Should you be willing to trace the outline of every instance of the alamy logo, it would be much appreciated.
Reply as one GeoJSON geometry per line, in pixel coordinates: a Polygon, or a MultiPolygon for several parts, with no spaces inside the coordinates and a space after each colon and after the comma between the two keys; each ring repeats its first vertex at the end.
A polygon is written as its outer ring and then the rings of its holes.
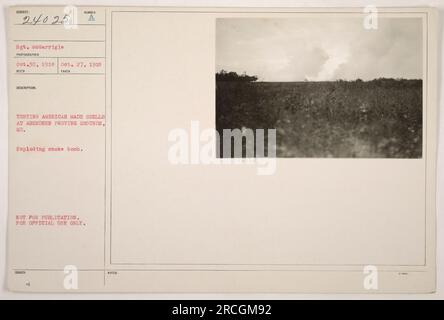
{"type": "Polygon", "coordinates": [[[369,266],[365,266],[363,272],[365,276],[364,275],[363,285],[366,290],[377,290],[378,288],[378,271],[377,267],[372,265],[367,265],[369,266]]]}
{"type": "Polygon", "coordinates": [[[78,271],[76,266],[72,265],[66,265],[64,268],[64,274],[65,274],[64,278],[63,285],[66,290],[77,290],[78,288],[78,271]]]}
{"type": "Polygon", "coordinates": [[[378,29],[378,10],[376,6],[372,5],[369,5],[364,8],[363,12],[367,14],[364,18],[363,24],[364,28],[368,30],[373,29],[378,29]]]}
{"type": "Polygon", "coordinates": [[[224,129],[221,136],[216,129],[205,129],[201,131],[199,125],[199,121],[192,121],[191,126],[189,131],[182,128],[176,128],[170,131],[168,136],[168,140],[171,144],[168,150],[168,159],[171,164],[178,165],[194,165],[198,164],[211,165],[257,165],[257,175],[271,175],[275,173],[276,169],[276,129],[258,129],[254,130],[244,127],[240,129],[224,129]]]}
{"type": "Polygon", "coordinates": [[[77,29],[78,27],[78,10],[76,6],[67,6],[65,7],[64,8],[64,13],[65,15],[63,21],[63,25],[65,29],[77,29]]]}

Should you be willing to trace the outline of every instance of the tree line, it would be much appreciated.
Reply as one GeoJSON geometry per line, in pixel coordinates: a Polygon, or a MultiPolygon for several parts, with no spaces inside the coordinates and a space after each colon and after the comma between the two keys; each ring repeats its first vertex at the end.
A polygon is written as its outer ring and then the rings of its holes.
{"type": "Polygon", "coordinates": [[[248,75],[245,73],[239,75],[238,73],[232,71],[230,72],[223,70],[219,71],[221,72],[216,73],[216,81],[227,81],[248,82],[253,82],[258,80],[258,76],[252,76],[248,75]]]}

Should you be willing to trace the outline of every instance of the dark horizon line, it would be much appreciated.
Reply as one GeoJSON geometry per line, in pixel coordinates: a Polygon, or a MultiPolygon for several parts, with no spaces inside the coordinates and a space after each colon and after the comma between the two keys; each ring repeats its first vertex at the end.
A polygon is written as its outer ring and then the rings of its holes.
{"type": "Polygon", "coordinates": [[[382,80],[390,80],[401,81],[405,80],[412,81],[421,81],[424,79],[420,78],[388,78],[383,77],[379,78],[375,78],[370,80],[365,80],[358,78],[349,80],[347,79],[326,80],[292,80],[288,81],[280,80],[258,80],[253,82],[342,82],[355,82],[359,80],[363,82],[368,82],[382,80]]]}
{"type": "MultiPolygon", "coordinates": [[[[248,82],[265,83],[289,83],[302,82],[300,83],[309,82],[358,82],[356,81],[368,82],[384,80],[405,81],[423,81],[423,79],[421,78],[376,78],[369,80],[365,80],[358,78],[357,79],[349,80],[344,79],[330,80],[292,80],[288,81],[280,80],[260,80],[250,81],[248,82]]],[[[237,80],[219,80],[218,81],[234,82],[237,80]]]]}
{"type": "MultiPolygon", "coordinates": [[[[368,82],[380,80],[395,80],[399,81],[404,80],[409,80],[422,81],[424,78],[414,78],[392,77],[387,77],[383,76],[376,78],[365,80],[358,77],[354,79],[341,79],[341,78],[333,80],[309,80],[306,78],[302,80],[279,81],[271,80],[260,80],[260,76],[256,75],[248,75],[245,71],[240,74],[235,71],[230,71],[222,69],[215,73],[216,77],[219,75],[227,75],[234,74],[234,79],[237,78],[241,79],[244,78],[255,78],[254,82],[312,82],[341,82],[339,81],[348,82],[355,82],[357,81],[368,82]]],[[[224,81],[223,79],[219,81],[224,81]]],[[[226,80],[229,81],[231,80],[226,80]]]]}

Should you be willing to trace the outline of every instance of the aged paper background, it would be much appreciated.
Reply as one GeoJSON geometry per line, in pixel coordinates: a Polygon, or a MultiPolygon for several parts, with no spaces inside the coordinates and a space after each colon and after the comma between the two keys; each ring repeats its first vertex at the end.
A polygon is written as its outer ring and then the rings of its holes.
{"type": "MultiPolygon", "coordinates": [[[[362,190],[360,195],[361,201],[366,198],[369,194],[376,195],[380,192],[380,197],[386,196],[390,199],[395,200],[395,194],[399,195],[399,181],[402,181],[402,190],[406,190],[402,197],[408,197],[413,203],[418,204],[418,208],[410,207],[412,206],[398,207],[403,201],[395,201],[386,203],[381,207],[370,207],[377,205],[369,199],[366,204],[369,211],[379,210],[384,212],[386,219],[390,214],[403,211],[407,225],[411,225],[412,232],[402,235],[397,239],[398,243],[404,243],[410,248],[407,255],[403,256],[403,251],[397,251],[395,244],[392,252],[388,253],[389,259],[378,249],[381,245],[376,241],[383,241],[385,236],[390,232],[390,219],[383,221],[376,219],[368,214],[357,217],[351,217],[358,222],[367,225],[373,223],[382,223],[377,227],[384,231],[383,227],[387,227],[387,232],[382,232],[375,241],[365,242],[370,238],[364,233],[372,231],[363,227],[360,231],[359,235],[363,237],[354,238],[359,244],[372,252],[375,260],[381,262],[388,261],[388,264],[403,264],[412,265],[421,264],[424,259],[425,252],[420,240],[424,235],[418,225],[425,224],[425,220],[414,220],[419,218],[413,213],[421,207],[421,196],[422,192],[419,187],[422,178],[420,172],[424,165],[423,160],[405,162],[405,166],[398,163],[392,167],[389,167],[384,159],[384,165],[372,163],[368,163],[364,160],[354,168],[354,163],[351,163],[352,160],[341,160],[334,163],[336,175],[331,176],[331,163],[326,164],[322,161],[310,160],[308,164],[306,160],[299,160],[303,169],[299,172],[285,168],[289,165],[286,161],[280,160],[278,167],[278,173],[283,169],[283,175],[280,179],[280,183],[285,180],[285,170],[290,170],[292,174],[299,177],[305,174],[310,177],[310,185],[308,190],[312,190],[313,194],[312,202],[309,195],[304,201],[307,201],[303,205],[310,203],[315,206],[315,210],[320,216],[305,217],[307,225],[311,225],[309,220],[324,221],[323,216],[322,204],[316,202],[317,187],[322,186],[327,193],[333,190],[333,185],[328,186],[332,179],[345,179],[344,188],[358,192],[361,184],[357,181],[353,182],[355,175],[363,170],[374,170],[371,174],[372,178],[367,181],[366,185],[370,186],[375,173],[382,173],[377,180],[384,179],[384,170],[388,170],[392,176],[394,174],[400,178],[396,184],[391,180],[383,181],[387,189],[383,190],[378,190],[377,186],[371,190],[362,190]],[[317,173],[322,172],[325,174],[314,175],[306,174],[307,170],[312,170],[317,173]],[[419,175],[410,181],[416,171],[419,175]],[[408,212],[412,212],[412,218],[408,219],[408,212]],[[344,171],[351,175],[343,177],[344,171]],[[417,200],[413,201],[412,196],[418,196],[417,200]],[[390,190],[393,190],[393,196],[390,195],[390,190]],[[404,178],[409,176],[409,180],[404,178]]],[[[142,135],[135,135],[134,129],[143,126],[143,122],[137,123],[138,119],[134,119],[134,114],[122,110],[125,105],[124,99],[129,95],[135,97],[141,94],[140,90],[135,89],[145,86],[147,80],[142,77],[143,69],[138,68],[138,63],[140,63],[136,56],[132,56],[133,60],[124,66],[119,63],[119,56],[113,58],[113,72],[117,73],[119,77],[113,79],[113,88],[117,88],[112,97],[113,103],[113,114],[118,114],[116,122],[113,121],[113,129],[120,133],[113,140],[113,147],[120,148],[125,148],[125,155],[118,152],[112,166],[117,165],[114,178],[118,181],[117,186],[117,190],[112,191],[126,195],[131,194],[128,190],[143,189],[144,178],[139,171],[132,173],[131,169],[136,167],[137,164],[143,168],[143,163],[137,162],[143,160],[137,160],[130,152],[137,152],[140,156],[140,146],[147,143],[146,135],[150,135],[151,132],[145,131],[142,135]],[[125,72],[118,68],[129,68],[134,72],[130,74],[135,75],[135,79],[130,79],[134,85],[130,87],[123,85],[129,80],[124,78],[125,72]],[[130,166],[124,170],[119,169],[119,164],[123,165],[129,158],[136,161],[134,166],[130,166]],[[133,124],[135,120],[137,125],[133,127],[125,126],[125,121],[131,121],[133,124]],[[140,181],[140,186],[129,185],[130,182],[140,181]],[[130,139],[135,144],[127,143],[130,139]],[[140,138],[140,140],[133,139],[135,136],[140,138]],[[137,72],[141,73],[139,76],[137,72]]],[[[116,231],[115,242],[116,249],[115,254],[116,261],[126,261],[130,260],[135,263],[146,262],[150,255],[146,255],[146,248],[138,246],[137,237],[146,236],[147,229],[138,229],[137,216],[131,217],[122,217],[122,210],[131,206],[135,201],[130,197],[126,199],[118,198],[113,204],[115,215],[112,219],[117,219],[117,228],[111,230],[116,231]],[[126,236],[129,229],[133,232],[134,238],[126,236]]],[[[347,247],[350,243],[345,234],[338,233],[338,239],[344,247],[344,256],[328,256],[328,251],[322,244],[322,240],[317,237],[307,240],[307,236],[314,234],[321,235],[326,233],[322,230],[331,230],[331,225],[321,223],[316,223],[316,230],[298,229],[290,229],[288,235],[282,234],[278,242],[283,250],[286,250],[285,245],[292,241],[295,233],[301,236],[300,241],[308,241],[314,250],[318,250],[318,254],[326,259],[325,264],[343,263],[344,259],[351,264],[357,264],[362,263],[362,258],[360,258],[361,250],[352,251],[359,246],[355,243],[347,251],[347,247]]],[[[250,252],[233,252],[232,249],[236,247],[236,243],[231,243],[229,239],[225,239],[229,241],[210,243],[211,247],[216,247],[218,251],[211,251],[207,252],[205,263],[228,263],[241,260],[244,263],[262,263],[265,261],[272,261],[276,263],[293,263],[296,261],[281,261],[282,257],[291,257],[291,255],[273,256],[273,252],[277,248],[272,246],[267,251],[267,245],[270,245],[270,238],[263,243],[264,252],[249,251],[250,252]],[[222,257],[225,261],[220,260],[221,256],[216,253],[224,249],[227,254],[222,257]],[[264,253],[268,253],[267,258],[261,262],[264,253]]],[[[186,91],[185,96],[179,97],[174,96],[169,97],[167,92],[158,92],[154,95],[150,95],[148,102],[158,106],[160,100],[164,105],[166,96],[170,105],[177,105],[180,99],[188,98],[197,101],[193,116],[210,125],[213,118],[212,110],[205,110],[206,106],[206,102],[212,99],[213,89],[199,91],[199,88],[192,88],[192,90],[186,91]],[[208,97],[201,96],[202,91],[208,93],[208,97]]],[[[153,236],[153,239],[160,239],[164,240],[160,243],[156,243],[151,247],[152,253],[159,255],[167,262],[171,261],[175,258],[180,257],[180,252],[174,252],[175,247],[177,249],[177,241],[181,241],[180,236],[180,229],[175,230],[173,225],[170,234],[160,233],[156,235],[156,229],[150,229],[148,234],[153,236]],[[166,245],[169,251],[161,252],[166,245]]],[[[144,14],[131,15],[131,20],[126,13],[117,13],[115,19],[117,24],[121,23],[130,30],[120,29],[122,34],[113,35],[113,42],[122,45],[123,49],[132,45],[128,42],[131,38],[124,36],[128,32],[142,38],[150,35],[142,33],[137,35],[137,30],[141,30],[142,25],[146,25],[146,21],[142,18],[138,18],[144,14]]],[[[189,28],[194,28],[195,32],[200,32],[208,35],[209,40],[208,44],[193,42],[193,39],[184,39],[187,43],[192,44],[195,49],[194,54],[198,56],[200,62],[208,60],[208,64],[202,63],[202,71],[192,75],[195,77],[207,78],[211,71],[213,61],[213,57],[202,56],[201,48],[207,45],[211,45],[211,27],[203,29],[193,26],[194,22],[198,23],[198,18],[191,23],[184,21],[185,25],[189,28]]],[[[202,177],[203,181],[207,182],[213,179],[230,179],[230,174],[235,174],[235,178],[243,177],[239,180],[244,182],[244,190],[251,190],[252,186],[256,187],[260,180],[255,181],[250,178],[255,176],[250,170],[237,170],[231,173],[224,168],[220,168],[213,173],[214,177],[209,177],[208,172],[202,177]]],[[[208,235],[203,234],[204,238],[211,239],[210,235],[219,232],[223,232],[224,222],[237,218],[233,216],[227,219],[226,212],[221,212],[220,216],[216,213],[210,218],[218,221],[217,226],[221,229],[211,230],[206,230],[198,225],[191,226],[201,233],[211,231],[208,235]]],[[[166,199],[167,202],[186,199],[200,189],[191,190],[187,189],[186,185],[175,184],[178,188],[175,193],[168,188],[171,194],[179,195],[180,198],[166,199]],[[188,195],[186,191],[193,191],[188,195]]],[[[341,213],[344,206],[350,199],[335,199],[332,203],[335,213],[339,214],[337,217],[340,222],[351,223],[350,216],[345,215],[341,218],[341,213]]],[[[200,241],[189,243],[183,243],[184,246],[197,246],[199,249],[195,251],[188,251],[181,261],[181,264],[186,264],[188,259],[194,262],[200,255],[194,256],[192,255],[203,251],[207,246],[198,247],[201,243],[202,239],[200,241]]],[[[186,114],[169,114],[169,120],[177,124],[177,126],[187,127],[190,119],[186,114]]],[[[142,55],[139,59],[146,58],[146,54],[150,52],[148,46],[153,39],[149,39],[145,38],[138,53],[142,55]],[[144,45],[148,47],[145,50],[144,45]]],[[[173,70],[176,70],[182,66],[181,61],[175,61],[173,55],[170,57],[162,57],[169,60],[167,65],[173,70]]],[[[92,255],[91,258],[85,257],[79,258],[83,261],[95,261],[97,253],[101,251],[99,244],[97,249],[86,250],[92,255]]],[[[181,173],[177,175],[169,176],[170,180],[175,178],[179,182],[187,178],[194,169],[190,169],[189,172],[181,173]]],[[[148,174],[162,182],[166,178],[160,171],[152,172],[147,171],[148,174]]],[[[153,18],[150,23],[160,23],[152,27],[158,27],[160,31],[164,31],[168,30],[164,25],[162,29],[162,19],[157,19],[153,18]]],[[[91,179],[100,178],[103,173],[99,168],[93,168],[91,179]]],[[[197,212],[200,218],[204,219],[207,217],[204,213],[214,205],[209,201],[207,209],[203,208],[201,213],[197,212]]],[[[168,230],[168,219],[159,221],[160,229],[168,230]]],[[[266,210],[260,211],[268,208],[258,207],[259,217],[267,218],[266,210]]],[[[141,207],[139,203],[138,209],[142,208],[149,212],[153,207],[145,202],[141,207]]],[[[164,122],[156,123],[157,129],[166,130],[169,128],[169,124],[162,126],[164,122]]],[[[137,100],[146,103],[146,96],[142,95],[140,99],[134,99],[136,112],[138,107],[137,100]]],[[[154,118],[160,118],[163,114],[161,109],[154,109],[154,118]]],[[[291,221],[292,217],[283,215],[280,219],[274,221],[291,221]]],[[[166,151],[162,150],[156,159],[155,155],[150,155],[151,160],[159,159],[166,151]]],[[[125,56],[129,51],[121,50],[116,54],[125,56]]],[[[263,227],[270,227],[264,219],[263,222],[259,219],[259,225],[263,223],[263,227]]],[[[176,222],[181,216],[169,216],[176,222]]],[[[179,20],[177,27],[177,32],[180,32],[181,25],[179,20]]],[[[167,44],[172,46],[172,52],[174,52],[174,41],[167,44]]],[[[307,185],[300,189],[307,193],[307,185]]],[[[58,257],[51,257],[56,265],[58,257]]],[[[298,257],[297,252],[286,252],[295,254],[293,257],[298,257]]],[[[162,39],[161,32],[155,35],[162,39]]],[[[186,202],[183,202],[184,210],[186,212],[186,202]]],[[[391,219],[395,220],[398,218],[395,214],[391,219]]],[[[187,79],[191,82],[199,78],[187,79]]],[[[200,192],[208,192],[204,187],[200,192]]],[[[313,263],[313,261],[303,261],[308,264],[313,263]]],[[[39,261],[39,257],[35,256],[35,261],[39,261]]],[[[23,237],[29,237],[29,234],[24,234],[23,237]]],[[[164,145],[159,141],[160,148],[164,145]]],[[[210,18],[206,23],[212,23],[210,18]]],[[[287,250],[292,250],[290,244],[287,250]]],[[[86,236],[85,241],[87,241],[89,236],[86,236]]],[[[168,26],[168,28],[174,28],[174,26],[168,26]]],[[[142,102],[139,108],[143,108],[142,102]]],[[[84,139],[90,139],[89,135],[84,139]]],[[[234,191],[231,197],[235,197],[234,191]]],[[[230,192],[226,195],[230,198],[230,192]]],[[[363,203],[355,203],[355,205],[359,205],[363,203]]],[[[199,239],[191,239],[192,242],[199,239]]],[[[95,267],[94,262],[90,266],[95,267]]],[[[250,198],[255,197],[252,193],[250,198]]],[[[159,160],[160,166],[163,162],[159,160]]],[[[278,228],[281,226],[277,225],[274,227],[278,228]]],[[[25,264],[31,261],[24,261],[25,264]]],[[[212,79],[208,79],[210,84],[212,79]]],[[[299,257],[303,257],[302,252],[299,257]]],[[[197,81],[203,83],[206,81],[197,81]]],[[[93,211],[94,207],[89,209],[93,211]]],[[[46,235],[37,235],[40,237],[46,235]]],[[[208,18],[200,18],[204,20],[208,18]]],[[[184,59],[188,59],[185,55],[184,59]]],[[[19,255],[17,259],[21,259],[19,255]]],[[[169,287],[173,290],[174,287],[169,287]]]]}

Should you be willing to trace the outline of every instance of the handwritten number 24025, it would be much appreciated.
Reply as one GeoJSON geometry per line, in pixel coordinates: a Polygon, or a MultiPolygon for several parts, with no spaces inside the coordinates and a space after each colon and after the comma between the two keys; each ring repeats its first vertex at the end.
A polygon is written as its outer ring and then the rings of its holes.
{"type": "Polygon", "coordinates": [[[33,25],[42,24],[54,24],[52,25],[59,24],[68,23],[70,20],[70,15],[68,14],[63,15],[65,16],[60,16],[58,15],[52,16],[40,14],[40,15],[36,16],[32,16],[32,17],[28,15],[23,17],[22,25],[23,24],[29,24],[33,25]]]}

